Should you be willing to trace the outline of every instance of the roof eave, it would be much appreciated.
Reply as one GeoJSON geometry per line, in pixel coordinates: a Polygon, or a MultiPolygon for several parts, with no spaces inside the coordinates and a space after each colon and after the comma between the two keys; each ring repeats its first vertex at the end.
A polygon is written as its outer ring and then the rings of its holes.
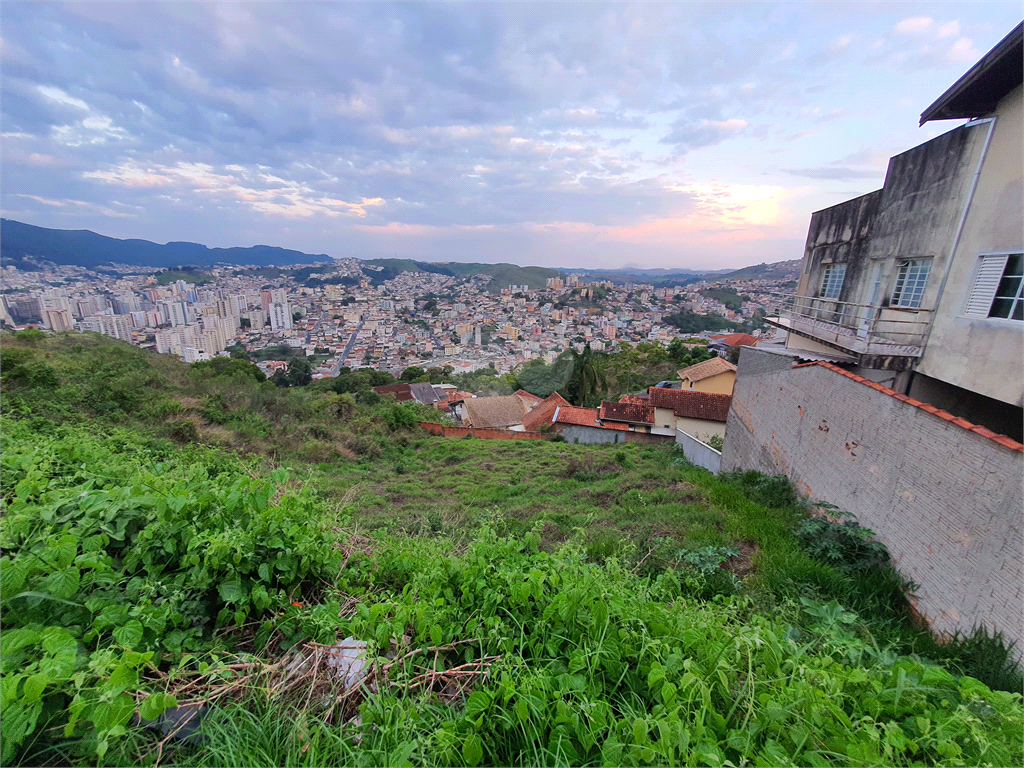
{"type": "Polygon", "coordinates": [[[919,125],[935,120],[975,118],[993,111],[1001,98],[1024,80],[1024,74],[1020,63],[1024,49],[1024,22],[1019,24],[921,114],[919,125]],[[969,97],[972,89],[987,86],[986,80],[1006,78],[1012,83],[1009,87],[1001,86],[996,92],[998,96],[986,99],[979,94],[972,101],[969,97]]]}

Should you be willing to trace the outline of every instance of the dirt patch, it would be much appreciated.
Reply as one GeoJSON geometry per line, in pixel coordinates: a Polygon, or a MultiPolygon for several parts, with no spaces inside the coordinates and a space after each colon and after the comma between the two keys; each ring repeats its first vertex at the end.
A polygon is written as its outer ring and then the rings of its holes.
{"type": "Polygon", "coordinates": [[[563,543],[568,540],[570,534],[562,531],[557,524],[547,522],[541,530],[541,541],[542,547],[547,551],[554,547],[563,543]]]}
{"type": "Polygon", "coordinates": [[[724,569],[729,571],[741,579],[754,571],[754,566],[752,560],[761,550],[756,544],[750,541],[745,540],[738,543],[737,547],[740,551],[739,555],[730,557],[723,562],[721,566],[724,569]]]}
{"type": "Polygon", "coordinates": [[[668,486],[667,490],[678,497],[673,500],[677,503],[693,503],[706,501],[706,497],[704,493],[691,484],[686,482],[677,482],[668,486]]]}
{"type": "Polygon", "coordinates": [[[389,498],[390,503],[394,506],[400,506],[405,504],[406,498],[404,494],[400,493],[392,493],[389,498]]]}
{"type": "Polygon", "coordinates": [[[677,532],[677,530],[671,526],[663,523],[647,524],[636,523],[623,526],[623,530],[629,533],[632,538],[639,538],[639,536],[646,534],[650,540],[662,538],[674,538],[677,532]]]}

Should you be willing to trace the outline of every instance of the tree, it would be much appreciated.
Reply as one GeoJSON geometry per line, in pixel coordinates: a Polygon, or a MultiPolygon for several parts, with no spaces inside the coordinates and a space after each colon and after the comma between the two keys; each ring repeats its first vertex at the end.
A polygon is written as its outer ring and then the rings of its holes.
{"type": "Polygon", "coordinates": [[[304,386],[312,382],[312,370],[309,363],[306,359],[299,357],[295,357],[289,362],[288,367],[287,379],[290,386],[304,386]]]}
{"type": "Polygon", "coordinates": [[[572,371],[569,379],[577,384],[578,391],[579,405],[583,406],[596,395],[607,387],[607,380],[602,371],[595,365],[594,354],[588,342],[581,354],[572,348],[567,351],[572,363],[572,371]]]}
{"type": "Polygon", "coordinates": [[[399,380],[403,382],[412,382],[427,374],[427,371],[417,366],[410,366],[402,372],[399,380]]]}
{"type": "Polygon", "coordinates": [[[249,357],[245,346],[239,343],[237,343],[227,348],[232,359],[237,359],[249,361],[249,357]]]}

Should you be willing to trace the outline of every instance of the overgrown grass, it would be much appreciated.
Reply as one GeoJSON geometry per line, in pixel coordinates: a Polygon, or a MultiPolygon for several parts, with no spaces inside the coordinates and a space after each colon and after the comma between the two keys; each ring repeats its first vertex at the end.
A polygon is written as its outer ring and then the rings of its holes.
{"type": "Polygon", "coordinates": [[[0,348],[3,379],[3,515],[0,519],[4,764],[133,764],[160,761],[186,765],[375,764],[473,765],[724,764],[802,765],[1021,764],[1021,679],[1010,649],[983,631],[942,644],[912,621],[901,577],[855,529],[808,523],[787,482],[750,473],[717,478],[681,459],[670,446],[583,446],[549,442],[457,440],[427,437],[413,425],[424,412],[387,402],[371,406],[323,389],[280,390],[249,375],[215,376],[93,336],[29,337],[0,348]],[[366,641],[376,686],[338,704],[329,682],[307,670],[299,695],[276,694],[292,654],[349,636],[366,641]],[[171,701],[213,697],[200,746],[168,742],[131,724],[132,710],[153,714],[171,701]]]}

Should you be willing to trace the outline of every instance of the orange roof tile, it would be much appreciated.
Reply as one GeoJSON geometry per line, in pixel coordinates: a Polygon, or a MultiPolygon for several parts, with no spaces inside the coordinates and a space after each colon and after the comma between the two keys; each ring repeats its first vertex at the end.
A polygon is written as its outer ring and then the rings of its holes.
{"type": "Polygon", "coordinates": [[[596,427],[599,414],[598,408],[587,408],[568,405],[558,407],[555,417],[555,423],[596,427]]]}
{"type": "Polygon", "coordinates": [[[672,409],[675,415],[679,417],[722,422],[726,422],[732,398],[732,395],[652,387],[649,390],[651,405],[658,408],[672,409]]]}

